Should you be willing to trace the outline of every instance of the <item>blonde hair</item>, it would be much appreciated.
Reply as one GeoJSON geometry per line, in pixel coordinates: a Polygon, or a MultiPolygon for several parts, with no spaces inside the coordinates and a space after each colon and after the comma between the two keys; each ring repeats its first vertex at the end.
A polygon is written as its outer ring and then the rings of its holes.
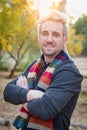
{"type": "Polygon", "coordinates": [[[51,20],[52,21],[61,22],[63,24],[64,28],[64,36],[66,36],[67,38],[68,34],[68,19],[66,18],[68,18],[66,14],[55,10],[51,10],[44,15],[46,16],[41,16],[38,22],[38,31],[40,34],[41,30],[42,24],[47,21],[51,20]]]}

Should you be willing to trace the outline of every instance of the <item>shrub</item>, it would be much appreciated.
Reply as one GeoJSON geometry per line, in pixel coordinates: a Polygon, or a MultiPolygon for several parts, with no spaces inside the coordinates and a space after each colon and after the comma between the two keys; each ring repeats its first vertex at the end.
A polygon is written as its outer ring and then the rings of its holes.
{"type": "Polygon", "coordinates": [[[7,71],[9,68],[9,66],[7,62],[0,56],[0,71],[7,71]]]}

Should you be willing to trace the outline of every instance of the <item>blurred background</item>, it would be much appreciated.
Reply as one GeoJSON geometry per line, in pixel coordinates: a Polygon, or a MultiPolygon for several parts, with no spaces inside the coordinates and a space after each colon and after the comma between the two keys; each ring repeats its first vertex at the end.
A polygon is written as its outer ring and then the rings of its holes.
{"type": "Polygon", "coordinates": [[[67,46],[68,51],[71,57],[75,63],[78,67],[81,73],[84,77],[84,79],[82,83],[82,89],[78,103],[73,115],[71,122],[73,125],[73,123],[77,123],[75,127],[75,125],[70,127],[70,129],[77,130],[77,129],[82,130],[86,125],[86,130],[87,128],[87,9],[87,5],[86,0],[0,0],[0,114],[1,120],[6,121],[4,120],[9,120],[10,124],[10,128],[6,127],[3,126],[5,125],[0,124],[0,130],[9,129],[14,130],[16,129],[12,127],[12,122],[14,118],[17,113],[17,108],[20,106],[15,106],[11,104],[4,102],[3,97],[3,91],[7,83],[17,76],[22,72],[23,72],[27,65],[33,61],[33,60],[38,58],[40,55],[39,45],[37,39],[37,22],[40,16],[46,14],[47,10],[50,9],[55,9],[64,12],[68,15],[69,21],[69,36],[67,46]]]}

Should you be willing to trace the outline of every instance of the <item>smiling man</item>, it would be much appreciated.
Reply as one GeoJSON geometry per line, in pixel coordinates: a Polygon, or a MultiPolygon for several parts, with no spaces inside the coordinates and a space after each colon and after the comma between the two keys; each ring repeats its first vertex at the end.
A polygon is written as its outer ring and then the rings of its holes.
{"type": "Polygon", "coordinates": [[[65,51],[64,52],[65,48],[67,42],[68,32],[67,20],[65,16],[65,14],[55,11],[50,11],[48,15],[46,15],[39,20],[38,27],[38,39],[42,53],[40,57],[36,62],[36,60],[27,67],[27,68],[22,75],[12,81],[12,82],[8,83],[4,91],[4,97],[5,101],[12,103],[17,105],[22,104],[21,108],[20,109],[20,113],[16,118],[14,121],[13,125],[17,128],[21,128],[23,130],[69,130],[71,116],[76,105],[81,88],[81,83],[83,78],[78,69],[65,51]]]}

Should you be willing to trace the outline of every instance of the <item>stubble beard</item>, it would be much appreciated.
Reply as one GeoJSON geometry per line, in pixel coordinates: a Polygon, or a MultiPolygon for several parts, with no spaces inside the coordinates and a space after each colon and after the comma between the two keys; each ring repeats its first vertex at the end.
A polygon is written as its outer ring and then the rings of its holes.
{"type": "Polygon", "coordinates": [[[49,52],[49,53],[42,49],[43,54],[47,57],[51,58],[52,56],[54,58],[57,54],[57,52],[49,52]]]}

